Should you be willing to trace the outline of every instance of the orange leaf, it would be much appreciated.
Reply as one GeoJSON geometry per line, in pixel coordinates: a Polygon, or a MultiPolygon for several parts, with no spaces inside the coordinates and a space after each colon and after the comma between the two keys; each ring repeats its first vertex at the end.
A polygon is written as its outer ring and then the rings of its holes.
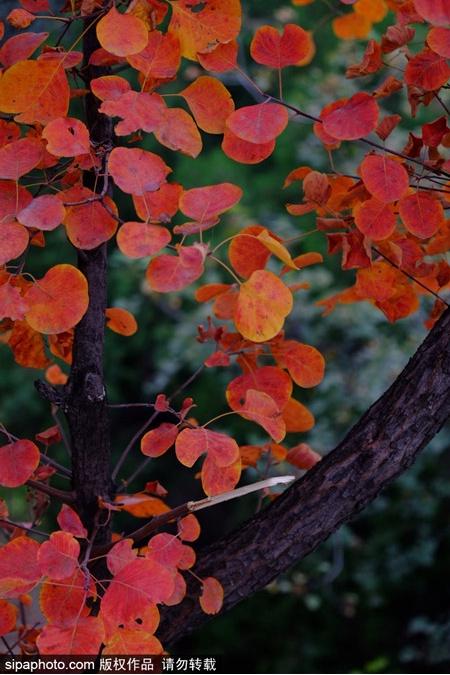
{"type": "Polygon", "coordinates": [[[241,285],[237,302],[234,320],[237,329],[245,338],[254,342],[264,342],[276,336],[283,327],[285,317],[291,312],[293,304],[292,293],[277,276],[271,272],[263,270],[254,271],[249,279],[241,285]]]}
{"type": "Polygon", "coordinates": [[[192,246],[179,248],[177,256],[165,255],[161,255],[153,259],[150,263],[147,269],[146,276],[151,289],[160,292],[167,292],[180,290],[197,280],[203,274],[206,251],[206,247],[202,245],[198,244],[192,246]]]}
{"type": "Polygon", "coordinates": [[[130,258],[140,258],[156,254],[170,242],[171,238],[171,234],[166,228],[156,225],[150,225],[146,223],[136,222],[126,222],[120,228],[117,235],[117,243],[120,250],[123,254],[130,258]]]}
{"type": "Polygon", "coordinates": [[[45,353],[45,346],[42,336],[31,328],[25,321],[15,321],[11,336],[10,337],[8,343],[13,352],[16,363],[23,366],[33,368],[44,368],[48,366],[50,362],[45,353]]]}
{"type": "Polygon", "coordinates": [[[325,367],[325,362],[323,356],[315,347],[292,340],[288,340],[272,345],[272,353],[279,366],[288,370],[290,375],[295,383],[304,388],[309,388],[317,386],[323,380],[325,367]]]}
{"type": "Polygon", "coordinates": [[[286,265],[289,269],[297,269],[297,268],[289,252],[271,233],[264,229],[257,236],[258,240],[263,243],[266,248],[286,265]]]}
{"type": "Polygon", "coordinates": [[[47,124],[42,133],[42,137],[47,141],[47,151],[53,155],[59,157],[69,157],[89,153],[90,149],[89,132],[85,124],[76,118],[66,117],[60,117],[53,120],[47,124]]]}
{"type": "Polygon", "coordinates": [[[353,6],[355,12],[364,16],[370,20],[376,23],[383,21],[388,12],[388,8],[386,4],[385,0],[357,0],[353,6]]]}
{"type": "Polygon", "coordinates": [[[174,590],[174,572],[152,560],[140,558],[129,563],[116,574],[104,594],[101,605],[101,612],[106,618],[119,624],[128,622],[140,616],[145,610],[149,603],[158,603],[163,602],[171,596],[174,590]]]}
{"type": "Polygon", "coordinates": [[[5,635],[15,629],[16,625],[18,611],[16,607],[10,603],[5,600],[0,600],[0,636],[5,635]]]}
{"type": "Polygon", "coordinates": [[[375,129],[377,125],[379,110],[378,105],[372,96],[363,92],[359,92],[348,99],[342,99],[336,102],[330,110],[322,113],[323,127],[325,132],[334,138],[341,140],[355,140],[367,135],[375,129]]]}
{"type": "Polygon", "coordinates": [[[0,222],[0,266],[20,256],[27,248],[29,241],[29,234],[25,227],[19,223],[15,222],[0,222]]]}
{"type": "Polygon", "coordinates": [[[132,313],[122,308],[116,307],[105,309],[106,326],[111,330],[121,335],[130,336],[136,333],[138,329],[138,326],[135,318],[132,313]]]}
{"type": "Polygon", "coordinates": [[[164,33],[154,30],[149,33],[147,46],[138,53],[127,57],[128,63],[134,68],[143,74],[145,79],[167,80],[175,77],[178,71],[180,64],[180,47],[178,38],[170,32],[164,33]]]}
{"type": "Polygon", "coordinates": [[[34,138],[23,138],[7,144],[0,148],[0,178],[12,180],[16,181],[22,176],[30,171],[39,164],[43,156],[43,147],[40,141],[34,138]]]}
{"type": "Polygon", "coordinates": [[[244,406],[238,411],[241,416],[257,423],[271,436],[276,443],[280,443],[284,438],[286,434],[286,427],[280,410],[273,399],[265,393],[252,389],[248,389],[246,395],[244,406]]]}
{"type": "Polygon", "coordinates": [[[10,488],[22,485],[30,478],[39,464],[40,458],[39,448],[31,441],[23,439],[5,445],[0,447],[0,484],[10,488]]]}
{"type": "Polygon", "coordinates": [[[50,231],[55,229],[64,219],[66,213],[62,201],[55,195],[48,194],[39,196],[33,199],[32,202],[18,213],[17,217],[20,222],[27,227],[39,229],[45,231],[50,231]]]}
{"type": "Polygon", "coordinates": [[[241,108],[232,113],[226,120],[226,125],[229,130],[239,138],[247,142],[255,144],[262,144],[269,143],[279,136],[285,129],[288,123],[288,113],[285,107],[276,103],[262,103],[241,108]]]}
{"type": "Polygon", "coordinates": [[[230,93],[220,80],[209,76],[200,76],[179,94],[184,97],[189,106],[198,126],[207,133],[216,134],[220,134],[224,132],[225,128],[225,123],[230,114],[236,109],[230,93]]]}
{"type": "Polygon", "coordinates": [[[357,205],[354,210],[353,213],[357,227],[364,235],[376,241],[386,239],[392,235],[396,226],[396,218],[392,205],[381,202],[377,198],[372,198],[357,205]]]}
{"type": "Polygon", "coordinates": [[[287,66],[299,65],[307,59],[313,51],[312,41],[309,33],[299,26],[294,24],[286,24],[281,35],[274,27],[266,25],[259,28],[256,32],[251,43],[250,50],[251,56],[257,63],[274,68],[283,68],[287,66]]]}
{"type": "Polygon", "coordinates": [[[120,494],[115,497],[115,504],[120,505],[118,510],[122,510],[132,514],[134,517],[147,518],[167,512],[169,508],[161,499],[150,496],[143,492],[130,495],[120,494]]]}
{"type": "Polygon", "coordinates": [[[337,37],[343,40],[363,39],[368,36],[372,28],[372,23],[368,17],[361,13],[352,12],[336,17],[332,22],[332,27],[334,32],[337,37]]]}
{"type": "Polygon", "coordinates": [[[25,316],[28,323],[34,330],[47,334],[57,334],[68,330],[79,322],[87,310],[89,299],[87,282],[83,274],[76,268],[70,265],[64,264],[52,267],[41,280],[35,282],[24,296],[30,307],[25,316]]]}
{"type": "Polygon", "coordinates": [[[154,132],[156,139],[163,145],[174,151],[179,151],[191,157],[196,158],[200,153],[203,146],[201,137],[197,127],[190,114],[181,108],[170,108],[165,111],[161,122],[154,132]]]}
{"type": "Polygon", "coordinates": [[[202,580],[202,593],[199,600],[202,610],[207,614],[217,614],[221,610],[223,602],[224,592],[223,587],[217,579],[213,577],[208,577],[202,580]]]}
{"type": "Polygon", "coordinates": [[[109,638],[106,642],[101,654],[108,655],[147,655],[159,655],[163,653],[163,648],[160,642],[154,635],[139,628],[135,629],[119,628],[109,638]]]}
{"type": "Polygon", "coordinates": [[[40,654],[47,655],[53,654],[80,655],[85,654],[94,655],[98,654],[101,644],[104,639],[104,628],[102,620],[98,617],[90,616],[79,618],[74,625],[65,626],[61,626],[54,624],[49,624],[45,626],[37,639],[37,645],[40,654]]]}
{"type": "Polygon", "coordinates": [[[290,433],[300,433],[308,431],[314,427],[315,419],[309,409],[300,402],[293,398],[290,398],[287,404],[282,411],[283,418],[286,426],[286,431],[290,433]]]}
{"type": "Polygon", "coordinates": [[[145,455],[151,457],[158,457],[165,453],[175,442],[178,434],[178,426],[171,423],[164,423],[156,428],[151,430],[144,435],[141,440],[141,452],[145,455]]]}
{"type": "Polygon", "coordinates": [[[179,199],[183,191],[182,185],[177,184],[163,183],[157,191],[146,192],[141,196],[137,196],[133,195],[133,202],[138,216],[143,220],[147,221],[168,223],[178,210],[179,199]]]}
{"type": "Polygon", "coordinates": [[[96,30],[99,43],[104,49],[110,53],[121,57],[139,53],[146,47],[148,40],[148,30],[144,22],[138,17],[131,14],[121,14],[113,6],[106,15],[103,16],[97,24],[96,30]]]}
{"type": "Polygon", "coordinates": [[[67,114],[69,103],[69,85],[64,71],[57,62],[42,60],[25,60],[17,63],[7,69],[0,80],[0,111],[7,113],[20,113],[16,121],[31,124],[37,122],[45,124],[57,117],[63,117],[67,114]]]}
{"type": "Polygon", "coordinates": [[[384,203],[389,203],[397,200],[404,196],[409,187],[409,181],[408,174],[403,165],[384,155],[378,155],[372,154],[366,156],[360,167],[360,174],[366,188],[372,196],[384,203]]]}
{"type": "Polygon", "coordinates": [[[200,223],[211,221],[234,206],[241,198],[243,193],[241,188],[231,183],[221,183],[219,184],[188,190],[181,195],[179,206],[180,210],[187,216],[200,223]]]}
{"type": "Polygon", "coordinates": [[[445,216],[442,204],[435,198],[427,192],[423,191],[419,191],[404,197],[399,202],[399,212],[403,223],[408,230],[412,234],[422,239],[426,239],[434,235],[444,223],[445,216]]]}
{"type": "Polygon", "coordinates": [[[142,195],[147,191],[153,191],[159,188],[165,181],[166,177],[171,170],[158,155],[139,148],[129,148],[117,147],[112,150],[109,159],[108,166],[112,177],[120,189],[127,193],[135,195],[142,195]]]}
{"type": "Polygon", "coordinates": [[[61,529],[71,534],[76,537],[83,538],[87,538],[87,530],[83,525],[79,516],[72,508],[65,504],[63,504],[57,517],[57,521],[61,529]]]}
{"type": "Polygon", "coordinates": [[[226,467],[234,463],[240,455],[237,443],[227,435],[200,427],[192,429],[189,428],[183,429],[177,438],[175,447],[178,460],[185,466],[192,467],[199,457],[204,453],[211,457],[216,465],[220,467],[226,467]]]}
{"type": "Polygon", "coordinates": [[[232,464],[225,467],[219,466],[215,463],[214,458],[208,455],[205,459],[202,467],[201,476],[203,490],[207,496],[214,496],[234,489],[240,479],[242,467],[240,457],[232,464]]]}
{"type": "Polygon", "coordinates": [[[237,38],[241,24],[241,5],[240,0],[175,0],[171,0],[172,14],[169,30],[176,34],[180,41],[182,56],[196,61],[197,52],[210,52],[220,43],[227,43],[237,38]]]}
{"type": "Polygon", "coordinates": [[[275,366],[265,366],[240,376],[231,381],[228,386],[226,392],[226,397],[229,405],[232,410],[239,411],[245,403],[249,389],[260,391],[264,393],[272,399],[280,410],[283,410],[287,404],[291,396],[293,387],[291,379],[286,372],[275,366]]]}
{"type": "Polygon", "coordinates": [[[275,146],[275,139],[265,143],[256,144],[246,141],[236,135],[227,127],[224,134],[222,145],[222,149],[226,156],[240,163],[247,164],[256,164],[261,162],[268,158],[273,153],[275,146]]]}
{"type": "Polygon", "coordinates": [[[32,14],[24,9],[14,9],[10,12],[6,18],[8,22],[12,27],[17,29],[22,28],[27,28],[37,18],[32,14]]]}
{"type": "Polygon", "coordinates": [[[53,580],[61,580],[73,575],[78,566],[78,557],[80,553],[80,545],[70,532],[56,531],[51,534],[49,539],[42,544],[39,550],[38,557],[38,563],[42,574],[53,580]]]}

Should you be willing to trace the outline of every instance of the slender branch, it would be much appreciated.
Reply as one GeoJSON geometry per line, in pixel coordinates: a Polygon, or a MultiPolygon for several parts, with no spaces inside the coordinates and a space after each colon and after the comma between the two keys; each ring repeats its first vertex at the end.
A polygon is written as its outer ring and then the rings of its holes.
{"type": "Polygon", "coordinates": [[[26,483],[26,485],[33,489],[37,490],[51,497],[53,497],[67,504],[71,504],[75,503],[75,495],[71,492],[63,491],[46,484],[40,481],[29,479],[26,483]]]}

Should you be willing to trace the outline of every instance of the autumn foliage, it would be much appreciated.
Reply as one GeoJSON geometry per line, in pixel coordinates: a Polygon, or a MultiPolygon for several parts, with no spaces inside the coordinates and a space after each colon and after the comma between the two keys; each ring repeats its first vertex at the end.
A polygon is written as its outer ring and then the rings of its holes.
{"type": "MultiPolygon", "coordinates": [[[[445,257],[450,247],[449,209],[450,161],[444,157],[450,138],[442,92],[450,76],[450,4],[444,0],[336,0],[332,27],[339,40],[361,40],[360,62],[348,65],[347,78],[358,78],[360,91],[347,98],[337,98],[313,114],[284,101],[281,85],[290,68],[307,68],[320,46],[300,24],[262,25],[255,30],[247,55],[281,86],[263,92],[239,66],[238,47],[241,28],[240,0],[137,0],[127,3],[76,0],[55,14],[46,0],[21,0],[5,20],[15,32],[0,43],[0,337],[20,367],[42,369],[48,384],[60,392],[70,379],[74,333],[96,291],[75,265],[60,262],[35,279],[27,270],[28,255],[55,244],[53,232],[63,230],[71,246],[86,254],[113,240],[123,257],[146,260],[145,285],[154,293],[173,293],[187,288],[198,303],[209,303],[211,319],[198,329],[198,340],[204,347],[204,367],[229,369],[225,415],[239,415],[251,430],[259,426],[261,443],[252,446],[227,434],[220,419],[208,420],[208,411],[196,408],[187,388],[184,399],[173,400],[166,391],[147,404],[151,411],[150,428],[139,438],[142,460],[173,452],[179,463],[197,473],[205,494],[210,497],[235,489],[244,471],[266,456],[275,469],[285,462],[299,472],[310,469],[321,457],[305,443],[291,443],[289,434],[306,432],[314,426],[314,416],[302,402],[301,390],[318,386],[324,377],[325,361],[316,347],[291,339],[284,326],[305,285],[301,270],[323,262],[320,252],[307,252],[260,224],[246,224],[227,239],[220,239],[221,218],[241,201],[243,190],[232,182],[183,187],[157,149],[197,157],[209,135],[234,162],[254,165],[270,157],[287,126],[298,117],[307,118],[324,154],[337,157],[341,145],[351,142],[363,148],[360,162],[348,175],[333,169],[323,174],[308,166],[294,167],[285,180],[287,211],[302,226],[302,216],[312,213],[332,255],[339,255],[344,270],[355,270],[348,288],[318,302],[327,314],[340,303],[370,302],[394,322],[416,311],[422,296],[434,296],[435,303],[428,322],[430,328],[446,306],[439,294],[450,285],[450,268],[445,257]],[[422,107],[440,107],[439,116],[411,132],[404,148],[389,139],[403,119],[385,109],[385,101],[399,92],[409,106],[411,126],[422,107]],[[115,136],[109,146],[92,142],[92,129],[79,104],[92,96],[99,115],[113,120],[115,136]],[[237,108],[222,75],[237,73],[254,94],[254,103],[237,108]],[[196,62],[202,73],[187,86],[177,86],[178,74],[186,61],[196,62]],[[76,42],[64,49],[54,37],[67,25],[79,28],[76,42]],[[82,43],[85,31],[95,31],[99,47],[83,63],[82,43]],[[41,14],[58,27],[54,34],[33,32],[33,23],[41,14]],[[225,268],[223,282],[201,281],[207,267],[225,268]],[[124,222],[119,206],[124,196],[133,204],[133,218],[124,222]],[[380,40],[370,38],[373,24],[387,25],[380,40]],[[366,88],[365,75],[380,75],[376,89],[366,88]],[[87,79],[89,66],[101,67],[106,74],[87,79]],[[169,414],[172,422],[157,420],[160,414],[169,414]]],[[[0,485],[10,489],[25,485],[35,494],[46,494],[63,502],[57,511],[58,528],[44,539],[26,526],[9,521],[7,500],[1,502],[1,522],[9,541],[0,548],[0,636],[13,635],[23,651],[45,654],[160,654],[164,650],[157,636],[161,608],[184,601],[187,574],[194,575],[200,524],[188,507],[181,517],[157,480],[145,483],[139,492],[128,493],[124,484],[113,494],[100,494],[95,528],[81,521],[73,494],[52,489],[52,476],[62,469],[52,458],[52,445],[61,442],[60,428],[53,426],[31,439],[20,438],[20,430],[1,428],[5,443],[0,448],[0,485]],[[152,524],[144,536],[115,532],[114,516],[122,511],[152,524]],[[22,625],[16,605],[31,603],[31,591],[38,587],[42,619],[37,628],[22,625]],[[96,539],[99,528],[112,526],[112,541],[100,548],[96,539]],[[93,565],[101,557],[105,565],[101,579],[93,565]]],[[[224,592],[217,578],[198,578],[198,602],[207,614],[220,612],[224,592]]],[[[139,327],[130,311],[113,305],[104,312],[105,327],[131,339],[139,327]]],[[[313,0],[291,0],[304,16],[313,0]]],[[[274,176],[275,187],[285,178],[274,176]]]]}

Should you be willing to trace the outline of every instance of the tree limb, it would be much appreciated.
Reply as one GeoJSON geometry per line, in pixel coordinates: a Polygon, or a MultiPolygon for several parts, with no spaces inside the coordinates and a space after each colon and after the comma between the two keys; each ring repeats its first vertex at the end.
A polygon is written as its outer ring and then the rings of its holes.
{"type": "MultiPolygon", "coordinates": [[[[199,553],[195,572],[199,577],[216,576],[225,589],[224,612],[265,586],[280,574],[309,554],[339,527],[354,516],[378,496],[379,492],[411,465],[418,454],[438,432],[450,414],[450,310],[447,310],[393,384],[367,411],[340,444],[302,478],[297,481],[267,508],[242,525],[239,529],[224,537],[199,553]]],[[[170,645],[208,620],[198,605],[199,583],[191,582],[186,599],[181,605],[166,609],[158,636],[165,645],[170,645]]]]}

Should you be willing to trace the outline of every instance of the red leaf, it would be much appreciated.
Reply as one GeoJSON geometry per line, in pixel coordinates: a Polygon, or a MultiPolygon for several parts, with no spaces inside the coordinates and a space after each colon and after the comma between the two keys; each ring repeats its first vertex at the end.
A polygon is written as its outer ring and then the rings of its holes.
{"type": "Polygon", "coordinates": [[[279,136],[285,129],[288,123],[288,113],[285,107],[276,103],[262,103],[241,108],[232,113],[228,118],[226,122],[227,128],[239,138],[247,142],[255,144],[264,144],[269,143],[279,136]]]}
{"type": "Polygon", "coordinates": [[[236,135],[227,127],[225,131],[222,144],[222,150],[228,157],[240,163],[249,164],[256,164],[261,162],[268,158],[273,153],[275,146],[275,139],[265,143],[257,144],[246,141],[236,135]]]}
{"type": "Polygon", "coordinates": [[[227,43],[217,45],[215,49],[210,52],[200,53],[197,54],[198,59],[203,68],[209,71],[218,72],[225,72],[236,69],[238,53],[238,45],[237,41],[233,40],[227,43]]]}
{"type": "Polygon", "coordinates": [[[17,597],[24,593],[29,592],[41,578],[41,574],[37,560],[39,545],[36,541],[24,536],[19,536],[0,548],[0,593],[5,597],[17,597]]]}
{"type": "Polygon", "coordinates": [[[65,579],[73,575],[78,566],[78,557],[80,553],[80,544],[69,532],[58,531],[51,534],[50,538],[41,545],[38,555],[38,563],[42,574],[53,580],[65,579]]]}
{"type": "Polygon", "coordinates": [[[0,61],[6,69],[7,68],[20,61],[25,60],[48,38],[49,34],[48,32],[41,33],[28,32],[13,36],[4,42],[0,49],[0,61]]]}
{"type": "Polygon", "coordinates": [[[172,32],[162,33],[156,30],[152,30],[148,36],[148,43],[146,47],[136,54],[127,56],[127,60],[129,64],[143,75],[146,81],[151,79],[162,80],[166,80],[174,78],[178,71],[180,64],[180,47],[178,38],[172,32]]]}
{"type": "Polygon", "coordinates": [[[196,158],[200,153],[203,146],[201,137],[197,127],[191,115],[181,108],[170,108],[165,111],[161,122],[154,132],[156,139],[163,145],[174,151],[179,151],[191,157],[196,158]]]}
{"type": "Polygon", "coordinates": [[[45,655],[55,654],[76,655],[97,655],[104,638],[104,629],[102,620],[98,617],[91,616],[79,618],[75,624],[68,626],[62,626],[51,624],[45,626],[37,639],[37,644],[40,654],[45,655]]]}
{"type": "MultiPolygon", "coordinates": [[[[168,110],[162,97],[157,94],[151,94],[144,92],[127,91],[117,98],[113,100],[107,100],[103,102],[99,109],[102,113],[111,117],[119,116],[123,119],[115,127],[115,131],[118,136],[124,136],[132,133],[140,129],[149,133],[157,130],[163,122],[168,110]]],[[[126,152],[133,152],[137,156],[138,151],[141,153],[145,151],[137,149],[131,149],[126,152]]]]}
{"type": "Polygon", "coordinates": [[[384,155],[378,155],[372,154],[365,157],[360,167],[360,173],[365,186],[372,196],[384,203],[388,203],[396,201],[406,194],[409,187],[409,179],[407,171],[402,164],[384,155]]]}
{"type": "Polygon", "coordinates": [[[440,89],[444,85],[445,85],[450,77],[450,67],[447,63],[446,59],[429,49],[425,49],[409,60],[405,70],[404,78],[406,83],[412,86],[419,87],[426,91],[432,91],[440,89]]]}
{"type": "Polygon", "coordinates": [[[71,577],[53,583],[48,580],[43,583],[41,587],[39,602],[40,607],[45,617],[50,623],[65,626],[74,625],[80,616],[87,616],[89,612],[86,602],[88,598],[95,598],[96,594],[95,585],[92,578],[88,578],[79,568],[71,577]]]}
{"type": "Polygon", "coordinates": [[[363,92],[359,92],[348,99],[342,99],[333,104],[332,108],[327,111],[323,111],[321,117],[323,124],[324,131],[332,137],[341,140],[355,140],[367,135],[375,129],[377,125],[379,110],[378,105],[372,96],[363,92]]]}
{"type": "Polygon", "coordinates": [[[231,183],[222,183],[214,185],[188,190],[181,195],[179,205],[180,210],[187,216],[201,223],[208,222],[214,220],[220,215],[230,209],[239,202],[243,194],[243,192],[241,188],[231,183]]]}
{"type": "Polygon", "coordinates": [[[125,192],[135,195],[142,195],[148,191],[153,191],[159,188],[165,181],[166,177],[171,170],[158,155],[138,148],[130,148],[116,147],[111,152],[108,165],[111,175],[118,187],[125,192]]]}
{"type": "Polygon", "coordinates": [[[155,458],[160,456],[163,454],[174,444],[178,434],[178,426],[171,423],[164,423],[156,428],[149,431],[142,437],[141,444],[141,450],[144,455],[155,458]]]}
{"type": "Polygon", "coordinates": [[[298,25],[292,24],[286,24],[281,35],[274,27],[266,25],[259,28],[256,32],[251,43],[250,52],[253,59],[258,63],[274,68],[283,68],[287,66],[300,65],[304,60],[309,58],[313,52],[314,48],[310,34],[298,25]]]}
{"type": "Polygon", "coordinates": [[[146,655],[159,655],[163,653],[163,648],[160,642],[154,635],[143,630],[140,628],[118,628],[116,632],[112,634],[106,642],[104,649],[102,651],[102,655],[146,655]]]}
{"type": "Polygon", "coordinates": [[[5,635],[15,629],[16,625],[18,611],[16,607],[10,603],[5,600],[0,600],[0,636],[5,635]]]}
{"type": "Polygon", "coordinates": [[[206,254],[206,246],[198,244],[191,246],[178,248],[178,256],[165,255],[161,255],[153,259],[150,263],[147,269],[146,276],[152,290],[160,292],[167,292],[180,290],[197,280],[203,273],[206,254]]]}
{"type": "Polygon", "coordinates": [[[28,309],[28,304],[24,301],[18,288],[14,287],[9,283],[5,283],[0,286],[0,321],[5,318],[9,318],[14,321],[19,320],[23,320],[24,316],[28,309]]]}
{"type": "Polygon", "coordinates": [[[286,372],[275,366],[265,366],[240,376],[231,381],[228,386],[226,392],[227,401],[232,410],[239,411],[245,403],[247,395],[249,389],[257,390],[266,394],[275,402],[279,410],[283,410],[287,404],[291,396],[293,387],[291,379],[286,372]]]}
{"type": "Polygon", "coordinates": [[[22,485],[31,477],[38,465],[40,460],[40,453],[38,447],[31,441],[23,439],[8,444],[0,447],[0,484],[10,488],[22,485]]]}
{"type": "Polygon", "coordinates": [[[419,15],[434,25],[441,26],[439,25],[445,26],[450,23],[450,9],[447,0],[414,0],[414,6],[419,15]]]}
{"type": "Polygon", "coordinates": [[[44,129],[41,136],[47,141],[47,151],[56,156],[61,157],[70,157],[89,153],[90,149],[89,132],[85,124],[76,118],[66,117],[60,117],[49,122],[44,129]]]}
{"type": "Polygon", "coordinates": [[[108,569],[113,576],[117,575],[123,568],[137,558],[137,549],[133,549],[134,543],[132,539],[123,539],[114,545],[107,554],[107,558],[106,560],[108,569]]]}
{"type": "Polygon", "coordinates": [[[192,467],[197,460],[204,452],[211,456],[216,466],[225,467],[231,465],[239,458],[239,449],[237,443],[227,435],[200,427],[193,429],[188,428],[181,431],[176,440],[176,454],[179,461],[185,466],[192,467]]]}
{"type": "Polygon", "coordinates": [[[202,486],[204,491],[207,496],[213,496],[233,490],[240,480],[242,466],[240,457],[231,465],[224,467],[218,466],[212,457],[207,455],[203,463],[201,474],[202,486]]]}
{"type": "Polygon", "coordinates": [[[321,460],[321,456],[310,448],[306,443],[302,443],[290,449],[286,457],[286,461],[300,469],[304,470],[308,470],[321,460]]]}
{"type": "Polygon", "coordinates": [[[353,213],[357,227],[364,235],[375,241],[386,239],[392,235],[395,230],[396,224],[396,218],[392,205],[381,202],[377,198],[372,198],[357,205],[354,210],[353,213]]]}
{"type": "Polygon", "coordinates": [[[427,36],[427,43],[432,50],[436,53],[445,58],[450,58],[450,29],[442,27],[435,27],[430,30],[427,36]]]}
{"type": "Polygon", "coordinates": [[[116,75],[110,75],[108,76],[102,76],[91,80],[90,85],[92,91],[96,97],[103,101],[119,100],[121,96],[131,90],[131,84],[125,79],[116,75]]]}
{"type": "Polygon", "coordinates": [[[96,30],[98,39],[101,46],[110,53],[119,56],[126,56],[139,53],[146,47],[148,40],[148,31],[143,21],[138,17],[129,13],[121,14],[113,6],[106,15],[103,16],[97,24],[96,30]]]}
{"type": "Polygon", "coordinates": [[[27,248],[29,241],[29,235],[25,227],[23,227],[19,222],[0,222],[0,266],[20,256],[27,248]]]}
{"type": "Polygon", "coordinates": [[[221,610],[223,602],[224,592],[223,587],[217,579],[213,577],[208,577],[202,580],[202,593],[199,600],[202,610],[207,614],[217,614],[221,610]]]}
{"type": "Polygon", "coordinates": [[[57,517],[57,521],[61,529],[71,534],[76,537],[83,538],[87,538],[87,530],[83,525],[79,516],[72,508],[65,504],[63,504],[57,517]]]}
{"type": "Polygon", "coordinates": [[[111,214],[117,214],[117,208],[114,202],[106,195],[101,202],[92,191],[84,186],[77,185],[65,192],[63,196],[67,207],[64,223],[68,237],[72,244],[78,248],[86,250],[92,250],[115,235],[118,225],[117,219],[111,214]]]}
{"type": "Polygon", "coordinates": [[[444,223],[445,219],[444,211],[441,203],[426,191],[419,191],[402,198],[399,203],[399,210],[400,216],[405,226],[411,234],[423,239],[433,236],[444,223]]]}
{"type": "Polygon", "coordinates": [[[17,180],[22,176],[26,174],[39,164],[43,156],[43,147],[40,141],[34,138],[22,138],[6,145],[0,148],[0,178],[4,179],[17,180]]]}
{"type": "Polygon", "coordinates": [[[50,231],[55,229],[64,219],[66,211],[61,200],[55,195],[42,195],[33,199],[32,202],[18,213],[17,217],[20,222],[27,227],[39,229],[45,231],[50,231]]]}
{"type": "Polygon", "coordinates": [[[170,570],[154,561],[146,559],[138,559],[129,563],[118,572],[108,587],[103,597],[101,605],[101,612],[106,618],[119,624],[127,622],[141,616],[148,604],[163,602],[171,596],[174,590],[174,575],[170,570]]]}

